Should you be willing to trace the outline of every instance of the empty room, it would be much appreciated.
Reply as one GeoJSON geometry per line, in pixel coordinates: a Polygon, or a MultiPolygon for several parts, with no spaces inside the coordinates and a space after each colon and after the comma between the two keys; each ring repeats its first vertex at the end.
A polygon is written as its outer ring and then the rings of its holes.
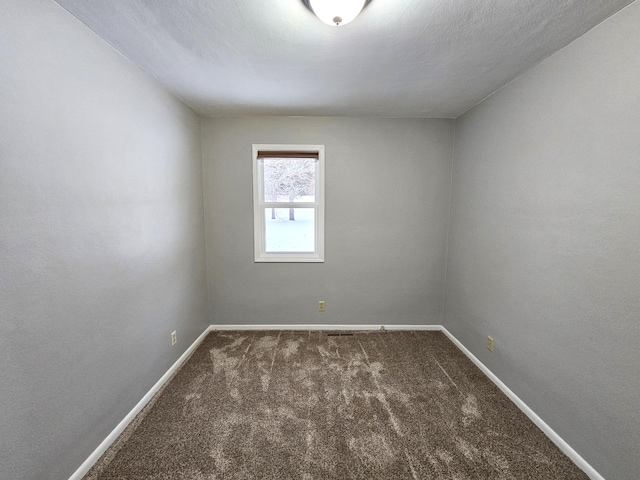
{"type": "Polygon", "coordinates": [[[546,479],[637,480],[640,476],[640,6],[638,0],[1,0],[0,5],[0,476],[2,480],[187,479],[409,479],[546,479]]]}

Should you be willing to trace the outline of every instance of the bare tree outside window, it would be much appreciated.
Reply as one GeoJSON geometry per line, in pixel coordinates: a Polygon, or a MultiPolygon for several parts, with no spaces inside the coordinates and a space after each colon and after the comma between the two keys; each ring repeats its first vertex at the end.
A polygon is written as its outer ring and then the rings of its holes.
{"type": "MultiPolygon", "coordinates": [[[[265,200],[270,202],[285,201],[293,202],[298,201],[303,198],[315,197],[315,173],[316,163],[315,159],[296,158],[276,159],[264,159],[264,188],[265,200]]],[[[289,221],[295,221],[295,208],[289,208],[289,221]]],[[[276,209],[272,208],[271,215],[272,220],[276,218],[276,209]]]]}
{"type": "Polygon", "coordinates": [[[324,176],[325,146],[320,145],[252,144],[253,160],[254,248],[255,262],[324,262],[324,176]]]}

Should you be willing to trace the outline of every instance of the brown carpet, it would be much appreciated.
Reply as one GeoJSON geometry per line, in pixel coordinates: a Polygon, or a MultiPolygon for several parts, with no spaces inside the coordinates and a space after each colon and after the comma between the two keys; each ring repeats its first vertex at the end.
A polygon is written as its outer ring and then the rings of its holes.
{"type": "Polygon", "coordinates": [[[298,479],[302,480],[349,479],[589,479],[440,332],[356,332],[350,335],[292,331],[270,332],[212,332],[120,442],[114,445],[84,479],[298,479]]]}

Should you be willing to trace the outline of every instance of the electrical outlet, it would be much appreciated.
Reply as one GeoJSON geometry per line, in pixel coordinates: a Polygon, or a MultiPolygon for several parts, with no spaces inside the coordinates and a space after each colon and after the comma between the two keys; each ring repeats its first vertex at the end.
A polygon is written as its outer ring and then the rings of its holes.
{"type": "Polygon", "coordinates": [[[487,347],[489,351],[493,352],[494,350],[494,341],[493,337],[489,336],[487,338],[487,347]]]}
{"type": "Polygon", "coordinates": [[[325,310],[325,301],[318,301],[318,311],[320,312],[324,312],[325,310]]]}
{"type": "Polygon", "coordinates": [[[173,331],[171,334],[171,345],[174,346],[177,342],[177,335],[176,331],[173,331]]]}

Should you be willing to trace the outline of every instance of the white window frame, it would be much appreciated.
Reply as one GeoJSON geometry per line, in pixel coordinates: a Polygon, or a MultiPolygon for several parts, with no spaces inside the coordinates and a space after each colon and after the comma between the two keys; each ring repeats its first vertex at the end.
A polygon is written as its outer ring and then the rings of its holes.
{"type": "Polygon", "coordinates": [[[325,159],[325,145],[260,144],[252,144],[254,220],[254,244],[255,262],[324,262],[324,207],[325,159]],[[315,188],[315,202],[265,202],[261,175],[259,171],[258,152],[261,151],[318,152],[317,177],[315,188]],[[264,208],[300,208],[314,208],[315,218],[315,252],[265,252],[265,221],[264,208]]]}

